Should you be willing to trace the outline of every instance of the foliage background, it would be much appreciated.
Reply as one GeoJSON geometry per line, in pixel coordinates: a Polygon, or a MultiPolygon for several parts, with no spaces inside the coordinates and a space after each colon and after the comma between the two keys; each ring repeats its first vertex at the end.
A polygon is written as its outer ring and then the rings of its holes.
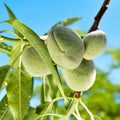
{"type": "MultiPolygon", "coordinates": [[[[112,1],[110,6],[101,23],[100,28],[101,29],[107,34],[108,38],[108,42],[106,52],[105,54],[99,57],[94,60],[95,64],[98,69],[97,79],[94,85],[89,91],[85,92],[84,97],[83,95],[83,100],[87,105],[90,110],[95,114],[99,115],[107,120],[119,120],[120,116],[119,114],[120,108],[120,82],[119,78],[120,68],[120,43],[119,38],[120,32],[119,28],[120,28],[119,20],[120,22],[120,17],[118,13],[119,7],[119,3],[120,1],[114,1],[116,0],[112,1]]],[[[41,1],[35,0],[25,0],[27,1],[19,0],[14,1],[6,0],[1,0],[0,3],[1,8],[0,15],[0,21],[5,20],[8,16],[6,11],[3,5],[3,1],[4,2],[9,5],[9,6],[14,12],[20,20],[27,24],[29,26],[40,35],[44,34],[47,31],[57,22],[63,20],[67,18],[76,17],[82,17],[82,20],[80,22],[73,24],[75,25],[70,26],[70,28],[75,29],[80,29],[83,31],[87,31],[90,27],[93,22],[94,17],[101,6],[101,5],[103,1],[93,0],[87,1],[89,0],[80,0],[82,1],[76,0],[65,1],[63,0],[59,1],[53,0],[50,1],[46,0],[41,1]]],[[[0,54],[0,66],[4,65],[8,63],[8,57],[1,53],[0,54]]],[[[39,102],[36,96],[35,99],[32,100],[31,104],[32,106],[36,106],[40,103],[39,102]]],[[[3,90],[0,94],[0,99],[4,95],[4,91],[3,90]]],[[[8,26],[0,26],[1,30],[8,26]]],[[[37,85],[40,81],[36,79],[36,83],[37,85]]],[[[36,91],[34,95],[38,95],[36,91]]],[[[83,116],[84,114],[84,109],[83,111],[83,116]]]]}

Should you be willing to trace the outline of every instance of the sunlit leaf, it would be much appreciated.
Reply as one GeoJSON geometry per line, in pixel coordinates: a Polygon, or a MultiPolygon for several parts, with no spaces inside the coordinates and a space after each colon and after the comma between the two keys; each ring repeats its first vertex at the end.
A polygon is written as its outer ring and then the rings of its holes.
{"type": "Polygon", "coordinates": [[[17,66],[19,66],[21,64],[20,57],[21,54],[24,46],[22,42],[18,41],[20,42],[16,43],[12,49],[10,59],[10,64],[12,67],[17,66]]]}
{"type": "Polygon", "coordinates": [[[10,78],[10,81],[8,85],[7,90],[8,102],[11,110],[15,119],[23,119],[27,112],[29,108],[30,101],[31,95],[31,90],[32,84],[31,80],[32,81],[30,76],[27,75],[22,73],[21,72],[19,69],[16,69],[16,70],[12,72],[12,75],[11,73],[9,80],[10,78]]]}
{"type": "Polygon", "coordinates": [[[4,43],[0,43],[0,52],[1,52],[8,55],[8,57],[11,53],[11,47],[4,43]]]}
{"type": "Polygon", "coordinates": [[[5,4],[4,4],[9,14],[10,19],[17,19],[15,15],[9,7],[5,4]]]}
{"type": "Polygon", "coordinates": [[[27,26],[19,21],[17,20],[8,20],[10,21],[6,21],[14,27],[12,28],[14,28],[21,33],[24,37],[25,38],[27,39],[36,50],[41,57],[45,63],[47,63],[50,69],[53,74],[53,76],[56,81],[56,83],[62,95],[63,96],[65,97],[64,93],[62,89],[61,83],[60,82],[60,78],[58,74],[57,70],[54,66],[52,61],[50,57],[47,49],[45,45],[38,35],[32,30],[27,26]]]}
{"type": "Polygon", "coordinates": [[[58,90],[58,87],[57,89],[55,78],[54,80],[52,75],[48,75],[47,77],[49,89],[49,93],[52,99],[56,98],[60,93],[58,90]]]}
{"type": "Polygon", "coordinates": [[[14,119],[21,119],[19,120],[23,119],[27,112],[29,108],[30,98],[31,98],[32,82],[31,76],[28,76],[30,75],[24,73],[23,71],[22,73],[21,63],[20,54],[23,48],[23,45],[19,43],[15,45],[12,51],[11,60],[11,67],[13,67],[14,65],[14,67],[9,77],[9,81],[7,89],[7,94],[9,106],[12,113],[14,117],[14,119]]]}
{"type": "Polygon", "coordinates": [[[66,107],[66,113],[67,113],[66,115],[69,119],[69,117],[75,110],[75,108],[78,102],[78,100],[74,99],[73,100],[72,99],[66,107]]]}
{"type": "Polygon", "coordinates": [[[7,96],[5,96],[0,103],[0,120],[13,120],[13,117],[8,105],[7,96]]]}
{"type": "Polygon", "coordinates": [[[23,34],[26,39],[29,40],[29,41],[33,47],[34,47],[41,57],[46,63],[50,64],[50,67],[51,65],[53,69],[53,66],[52,61],[49,55],[46,47],[43,42],[37,34],[24,24],[17,20],[15,20],[11,21],[13,20],[9,21],[12,26],[22,34],[23,34]]]}
{"type": "Polygon", "coordinates": [[[41,103],[48,101],[51,101],[50,90],[47,83],[43,84],[42,83],[40,93],[41,99],[41,103]]]}
{"type": "MultiPolygon", "coordinates": [[[[9,15],[10,19],[14,19],[12,20],[16,19],[17,19],[17,18],[10,8],[5,4],[4,4],[9,15]]],[[[23,35],[21,33],[14,29],[15,33],[20,37],[23,38],[23,35]]]]}
{"type": "Polygon", "coordinates": [[[8,73],[10,66],[9,65],[5,65],[5,66],[0,67],[0,90],[1,88],[3,83],[4,83],[8,73]]]}
{"type": "MultiPolygon", "coordinates": [[[[52,25],[52,29],[59,26],[69,26],[76,22],[78,22],[78,21],[82,19],[80,18],[68,18],[68,19],[61,21],[57,22],[53,27],[52,25]]],[[[47,34],[47,33],[46,32],[46,34],[47,34]]]]}
{"type": "Polygon", "coordinates": [[[80,20],[82,19],[80,18],[69,18],[63,21],[63,26],[68,26],[73,24],[74,23],[79,21],[80,20]]]}

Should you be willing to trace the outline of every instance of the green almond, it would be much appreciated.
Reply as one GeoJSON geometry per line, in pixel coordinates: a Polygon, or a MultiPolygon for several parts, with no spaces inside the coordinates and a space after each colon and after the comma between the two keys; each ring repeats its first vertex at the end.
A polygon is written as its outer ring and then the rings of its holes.
{"type": "Polygon", "coordinates": [[[72,69],[73,69],[79,66],[79,64],[80,64],[84,54],[84,47],[82,39],[74,32],[71,29],[61,26],[57,27],[56,27],[49,32],[47,42],[47,47],[50,55],[54,62],[58,65],[65,68],[72,69]]]}
{"type": "Polygon", "coordinates": [[[104,51],[106,46],[107,40],[106,34],[102,31],[98,30],[97,31],[93,31],[93,32],[87,34],[83,39],[83,40],[85,47],[85,51],[84,58],[88,60],[91,60],[101,55],[104,51]]]}
{"type": "Polygon", "coordinates": [[[80,65],[76,68],[72,70],[64,69],[63,68],[62,75],[63,73],[63,78],[64,78],[68,86],[73,90],[78,92],[79,91],[85,91],[89,89],[94,84],[96,76],[96,70],[95,68],[92,60],[87,60],[83,59],[80,65]]]}
{"type": "Polygon", "coordinates": [[[31,47],[27,49],[23,52],[22,57],[22,62],[27,72],[34,77],[47,76],[45,75],[51,74],[51,72],[48,66],[42,59],[33,47],[31,47]]]}

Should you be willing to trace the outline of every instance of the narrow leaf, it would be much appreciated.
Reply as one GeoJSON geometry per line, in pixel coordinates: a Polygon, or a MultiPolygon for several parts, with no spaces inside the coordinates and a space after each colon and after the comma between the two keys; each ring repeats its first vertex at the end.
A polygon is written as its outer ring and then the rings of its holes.
{"type": "Polygon", "coordinates": [[[12,72],[11,73],[9,77],[9,83],[7,89],[7,94],[9,106],[11,111],[13,115],[15,120],[22,120],[26,114],[29,108],[29,104],[31,96],[32,84],[32,80],[30,75],[29,77],[29,75],[22,72],[21,63],[21,59],[20,55],[22,50],[23,50],[23,46],[22,43],[18,42],[19,43],[15,45],[12,51],[10,63],[11,63],[11,67],[14,67],[12,72]]]}
{"type": "Polygon", "coordinates": [[[0,120],[13,120],[13,117],[8,105],[7,96],[5,96],[0,103],[0,120]]]}
{"type": "Polygon", "coordinates": [[[11,52],[11,47],[7,45],[4,43],[0,43],[0,52],[7,54],[9,56],[11,52]]]}
{"type": "Polygon", "coordinates": [[[10,19],[17,19],[15,15],[9,7],[5,4],[4,4],[8,12],[10,19]]]}
{"type": "Polygon", "coordinates": [[[20,68],[20,62],[21,64],[20,57],[20,56],[22,52],[24,46],[21,42],[20,40],[18,43],[16,43],[12,49],[10,59],[10,63],[11,67],[15,67],[13,66],[18,67],[19,66],[20,68]]]}
{"type": "MultiPolygon", "coordinates": [[[[59,22],[58,22],[54,25],[53,25],[51,29],[52,29],[59,26],[63,26],[63,22],[61,21],[59,22]]],[[[46,32],[46,34],[47,34],[47,33],[46,32]]]]}
{"type": "Polygon", "coordinates": [[[31,77],[25,74],[22,74],[18,69],[13,72],[12,73],[9,79],[10,79],[10,81],[8,85],[7,90],[8,102],[13,115],[15,120],[22,120],[26,114],[29,108],[30,101],[31,95],[31,90],[32,86],[31,77]]]}
{"type": "Polygon", "coordinates": [[[54,80],[52,75],[48,75],[47,77],[48,81],[49,91],[49,93],[52,99],[56,98],[60,93],[57,89],[58,89],[56,85],[56,83],[55,78],[54,80]],[[52,81],[52,82],[51,83],[51,81],[52,81]]]}
{"type": "Polygon", "coordinates": [[[5,65],[5,66],[0,67],[0,90],[2,86],[5,81],[5,80],[7,76],[7,74],[9,70],[10,66],[9,65],[5,65]]]}
{"type": "Polygon", "coordinates": [[[66,111],[67,114],[65,115],[68,117],[74,112],[75,108],[78,103],[79,100],[72,98],[74,99],[70,101],[66,109],[67,113],[66,111]]]}
{"type": "MultiPolygon", "coordinates": [[[[68,18],[68,19],[61,21],[57,22],[54,26],[53,25],[51,29],[52,29],[59,26],[69,26],[76,22],[79,22],[77,21],[81,20],[81,18],[68,18]]],[[[45,34],[47,34],[46,32],[45,34]]]]}
{"type": "Polygon", "coordinates": [[[54,66],[52,61],[50,57],[47,49],[45,45],[38,35],[32,30],[27,26],[19,21],[17,20],[8,20],[10,21],[6,21],[13,26],[13,28],[20,32],[31,44],[36,50],[41,57],[45,63],[47,63],[53,74],[54,79],[55,79],[59,89],[63,97],[64,96],[65,98],[65,95],[64,95],[60,81],[60,78],[56,69],[54,66]]]}
{"type": "MultiPolygon", "coordinates": [[[[9,7],[5,4],[4,4],[9,15],[10,19],[14,19],[12,20],[17,19],[15,15],[9,7]]],[[[18,32],[18,31],[14,29],[15,33],[17,33],[18,36],[22,38],[24,37],[18,32]]]]}
{"type": "Polygon", "coordinates": [[[79,21],[80,20],[82,19],[80,18],[69,18],[63,21],[63,26],[68,26],[73,24],[74,23],[79,21]]]}

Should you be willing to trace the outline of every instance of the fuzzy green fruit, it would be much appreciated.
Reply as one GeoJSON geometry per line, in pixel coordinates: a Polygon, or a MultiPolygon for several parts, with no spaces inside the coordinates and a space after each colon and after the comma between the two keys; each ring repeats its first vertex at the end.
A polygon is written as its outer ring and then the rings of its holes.
{"type": "Polygon", "coordinates": [[[36,77],[44,76],[50,74],[51,74],[51,72],[49,68],[41,58],[34,48],[32,47],[31,47],[27,49],[23,52],[21,59],[24,66],[26,70],[31,76],[36,77]]]}
{"type": "Polygon", "coordinates": [[[80,64],[84,54],[84,46],[83,42],[80,37],[76,33],[69,29],[65,27],[61,26],[60,26],[58,27],[57,27],[51,30],[48,35],[47,43],[47,47],[50,55],[54,62],[58,65],[65,68],[72,69],[76,68],[80,64]]]}
{"type": "Polygon", "coordinates": [[[83,40],[85,47],[85,51],[84,58],[88,60],[91,60],[97,57],[103,53],[105,49],[107,40],[105,33],[103,31],[97,30],[98,31],[94,31],[92,32],[87,34],[83,39],[83,40]]]}
{"type": "Polygon", "coordinates": [[[62,74],[63,72],[63,77],[65,80],[68,86],[73,90],[77,92],[81,91],[85,91],[87,90],[94,84],[96,76],[96,70],[92,61],[93,60],[87,60],[83,59],[79,67],[76,68],[72,70],[64,69],[63,68],[62,74]]]}

